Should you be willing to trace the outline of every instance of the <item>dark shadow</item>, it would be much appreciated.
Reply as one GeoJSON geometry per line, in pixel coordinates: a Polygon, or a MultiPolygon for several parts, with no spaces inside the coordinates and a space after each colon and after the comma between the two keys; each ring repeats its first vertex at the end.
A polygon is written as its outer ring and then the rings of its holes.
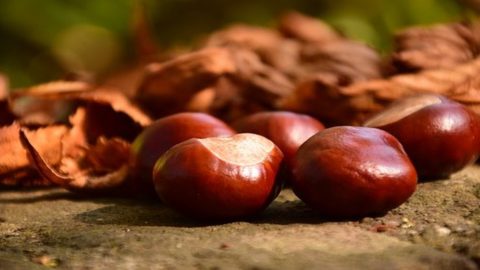
{"type": "Polygon", "coordinates": [[[22,197],[14,198],[0,198],[0,203],[17,203],[24,204],[37,202],[42,201],[46,201],[63,200],[67,199],[68,200],[75,200],[78,196],[75,194],[67,192],[62,190],[54,191],[47,193],[40,194],[36,194],[36,190],[31,190],[27,191],[23,190],[20,190],[19,193],[22,193],[22,197]]]}
{"type": "Polygon", "coordinates": [[[451,179],[451,174],[449,174],[447,175],[433,176],[429,177],[423,176],[419,176],[418,181],[418,183],[423,183],[436,182],[440,182],[447,181],[451,179]]]}
{"type": "Polygon", "coordinates": [[[276,200],[269,205],[265,210],[256,217],[250,222],[257,223],[264,223],[281,225],[285,225],[297,223],[316,224],[325,222],[329,221],[317,213],[306,205],[301,200],[285,201],[280,201],[276,200]]]}
{"type": "MultiPolygon", "coordinates": [[[[286,225],[298,223],[311,224],[318,224],[328,222],[339,222],[360,221],[366,216],[344,218],[324,216],[306,205],[305,203],[298,199],[294,201],[275,201],[260,215],[254,220],[251,222],[258,223],[264,223],[280,225],[286,225]]],[[[385,213],[375,215],[370,215],[367,217],[379,217],[385,215],[385,213]]]]}
{"type": "Polygon", "coordinates": [[[84,212],[76,215],[74,219],[84,223],[98,225],[121,225],[144,226],[192,227],[199,227],[224,224],[239,221],[261,224],[261,223],[270,224],[285,225],[297,223],[316,224],[332,221],[343,221],[336,219],[328,219],[320,215],[312,210],[299,200],[291,201],[274,201],[266,210],[259,214],[252,217],[226,221],[222,222],[200,221],[188,218],[163,205],[159,202],[155,203],[150,203],[138,201],[129,201],[121,200],[114,204],[90,211],[84,212]]]}
{"type": "Polygon", "coordinates": [[[121,225],[144,226],[158,226],[181,227],[199,227],[213,225],[212,223],[199,222],[188,218],[166,207],[159,202],[155,203],[151,203],[144,201],[133,201],[128,202],[124,200],[113,205],[103,207],[98,209],[77,214],[74,218],[76,220],[84,223],[98,225],[121,225]]]}
{"type": "MultiPolygon", "coordinates": [[[[50,189],[43,193],[38,194],[39,189],[29,190],[8,191],[11,193],[10,194],[17,192],[20,196],[13,198],[0,198],[0,204],[5,203],[12,203],[25,204],[43,201],[70,200],[68,201],[92,201],[103,204],[110,204],[125,200],[121,198],[115,197],[96,197],[91,195],[87,195],[70,192],[62,189],[50,189]]],[[[42,189],[41,191],[46,189],[42,189]]]]}

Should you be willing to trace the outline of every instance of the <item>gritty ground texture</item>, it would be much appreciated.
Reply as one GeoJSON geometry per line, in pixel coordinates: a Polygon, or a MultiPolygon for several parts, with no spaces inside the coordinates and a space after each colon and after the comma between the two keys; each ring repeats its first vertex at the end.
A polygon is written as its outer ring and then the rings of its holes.
{"type": "Polygon", "coordinates": [[[310,210],[288,190],[284,191],[260,217],[249,220],[224,224],[200,224],[187,219],[164,207],[162,203],[121,199],[98,199],[86,198],[58,189],[27,191],[0,191],[0,269],[45,269],[49,268],[68,269],[478,269],[480,262],[480,166],[473,166],[458,173],[450,179],[419,184],[417,192],[408,202],[382,217],[370,217],[352,221],[339,221],[323,219],[310,210]]]}

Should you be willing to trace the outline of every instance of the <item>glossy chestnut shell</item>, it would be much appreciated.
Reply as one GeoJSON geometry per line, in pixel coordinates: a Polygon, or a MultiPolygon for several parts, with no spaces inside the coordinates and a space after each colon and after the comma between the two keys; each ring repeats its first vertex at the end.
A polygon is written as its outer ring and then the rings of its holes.
{"type": "Polygon", "coordinates": [[[400,141],[416,168],[418,173],[422,180],[444,178],[468,165],[477,159],[480,148],[480,117],[464,106],[445,97],[433,94],[425,94],[404,99],[397,102],[365,123],[365,126],[380,128],[390,133],[400,141]]]}
{"type": "Polygon", "coordinates": [[[167,205],[189,217],[206,220],[228,220],[251,216],[260,212],[278,195],[279,187],[275,178],[283,157],[281,151],[270,140],[255,134],[239,134],[231,137],[223,138],[191,139],[176,145],[162,155],[155,165],[153,173],[154,182],[157,193],[162,201],[167,205]]]}
{"type": "Polygon", "coordinates": [[[284,155],[284,160],[287,166],[291,168],[293,158],[301,144],[302,144],[313,135],[325,128],[321,122],[308,115],[284,111],[276,111],[274,112],[262,112],[253,114],[241,119],[233,124],[234,129],[240,132],[247,132],[261,135],[271,140],[280,148],[284,155]]]}
{"type": "Polygon", "coordinates": [[[203,138],[221,136],[232,136],[236,132],[222,121],[210,115],[203,113],[184,112],[175,114],[158,119],[148,127],[144,129],[142,133],[136,138],[132,145],[133,151],[135,154],[135,166],[134,170],[137,177],[148,184],[152,187],[152,173],[153,167],[158,158],[173,146],[179,143],[192,138],[203,138]]]}
{"type": "Polygon", "coordinates": [[[343,126],[326,129],[318,133],[305,142],[299,149],[295,157],[294,164],[292,187],[296,195],[308,205],[323,215],[336,218],[363,217],[361,216],[381,214],[400,205],[410,197],[416,189],[417,177],[415,169],[400,144],[393,136],[382,130],[372,128],[343,126]]]}

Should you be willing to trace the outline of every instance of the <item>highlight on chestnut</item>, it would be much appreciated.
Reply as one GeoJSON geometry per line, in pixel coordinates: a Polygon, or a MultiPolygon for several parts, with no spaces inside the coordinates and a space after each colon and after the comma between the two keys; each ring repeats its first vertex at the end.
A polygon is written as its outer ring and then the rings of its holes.
{"type": "Polygon", "coordinates": [[[254,134],[243,133],[228,137],[215,137],[203,139],[190,139],[174,146],[159,158],[155,165],[153,172],[154,183],[157,194],[165,204],[189,217],[206,220],[230,220],[252,216],[262,211],[278,195],[280,188],[276,176],[283,157],[281,150],[272,142],[265,137],[254,134]]]}
{"type": "Polygon", "coordinates": [[[236,132],[222,121],[215,117],[204,113],[184,112],[175,114],[158,119],[140,133],[132,144],[132,148],[135,156],[134,173],[137,177],[153,190],[152,179],[152,171],[155,163],[160,156],[173,146],[179,143],[192,138],[203,138],[221,136],[232,136],[236,132]]]}
{"type": "Polygon", "coordinates": [[[294,156],[299,147],[309,138],[326,127],[321,122],[308,115],[285,111],[271,111],[269,112],[261,112],[250,115],[238,120],[232,124],[233,128],[239,132],[248,132],[261,135],[273,141],[282,151],[285,156],[285,162],[290,168],[294,156]]]}
{"type": "Polygon", "coordinates": [[[335,218],[348,218],[382,214],[398,206],[407,200],[415,192],[417,181],[417,175],[413,165],[397,139],[385,131],[373,128],[340,126],[323,130],[310,138],[299,148],[293,163],[293,172],[292,187],[295,194],[309,206],[322,215],[335,218]]]}
{"type": "Polygon", "coordinates": [[[421,180],[445,178],[462,169],[476,160],[480,152],[480,119],[478,115],[463,105],[438,94],[422,94],[399,100],[386,109],[365,122],[363,126],[380,128],[395,136],[401,143],[416,168],[421,180]]]}

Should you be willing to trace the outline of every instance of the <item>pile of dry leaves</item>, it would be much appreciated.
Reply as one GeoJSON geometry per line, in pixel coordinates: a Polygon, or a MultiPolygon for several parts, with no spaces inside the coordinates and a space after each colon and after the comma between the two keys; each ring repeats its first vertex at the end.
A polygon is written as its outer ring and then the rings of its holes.
{"type": "Polygon", "coordinates": [[[92,83],[79,80],[58,81],[9,92],[6,77],[0,75],[0,144],[6,154],[0,158],[0,187],[58,185],[71,190],[89,193],[132,195],[144,195],[145,189],[129,176],[133,159],[129,145],[143,128],[157,118],[181,111],[197,111],[209,113],[229,122],[254,112],[270,110],[288,110],[310,114],[328,125],[358,124],[396,99],[417,93],[430,92],[442,94],[466,105],[480,113],[480,41],[480,26],[476,22],[444,24],[406,29],[396,34],[394,41],[395,49],[388,57],[381,57],[377,51],[362,43],[348,39],[323,22],[292,11],[280,18],[277,30],[244,25],[234,25],[213,33],[190,52],[170,56],[166,61],[148,64],[138,77],[137,69],[108,78],[99,83],[92,83]]]}

